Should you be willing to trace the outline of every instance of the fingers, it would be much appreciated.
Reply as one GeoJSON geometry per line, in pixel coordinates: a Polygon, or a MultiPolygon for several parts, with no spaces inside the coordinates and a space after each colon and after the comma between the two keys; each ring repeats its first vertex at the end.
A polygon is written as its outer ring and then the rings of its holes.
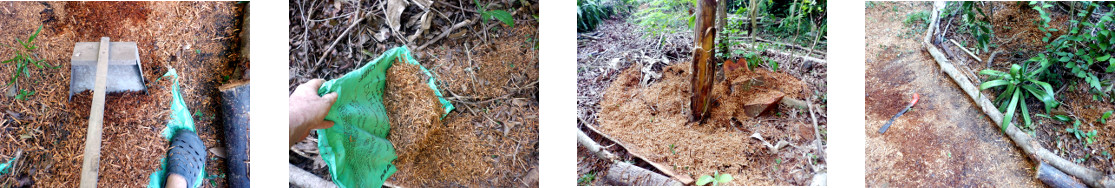
{"type": "Polygon", "coordinates": [[[312,79],[302,84],[297,87],[295,93],[311,93],[316,95],[318,90],[325,81],[324,79],[312,79]]]}
{"type": "Polygon", "coordinates": [[[327,101],[328,104],[332,104],[336,101],[338,97],[338,93],[334,92],[332,93],[328,93],[322,96],[322,99],[326,101],[327,101]]]}

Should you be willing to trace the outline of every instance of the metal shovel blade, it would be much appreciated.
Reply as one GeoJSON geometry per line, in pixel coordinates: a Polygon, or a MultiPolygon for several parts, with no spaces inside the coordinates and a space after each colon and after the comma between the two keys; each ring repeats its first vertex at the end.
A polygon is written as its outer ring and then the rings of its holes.
{"type": "MultiPolygon", "coordinates": [[[[138,52],[138,48],[136,42],[109,42],[109,56],[106,88],[106,93],[130,91],[146,91],[140,62],[138,52]]],[[[76,42],[71,60],[70,97],[77,93],[93,89],[96,78],[96,66],[98,58],[99,42],[76,42]]]]}

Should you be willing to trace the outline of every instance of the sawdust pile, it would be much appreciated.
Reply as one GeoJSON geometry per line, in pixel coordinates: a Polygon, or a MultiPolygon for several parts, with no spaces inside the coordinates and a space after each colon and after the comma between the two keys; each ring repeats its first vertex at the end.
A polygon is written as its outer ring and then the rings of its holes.
{"type": "MultiPolygon", "coordinates": [[[[147,182],[148,175],[158,168],[160,160],[165,156],[166,142],[157,135],[166,123],[170,101],[169,87],[171,83],[166,81],[153,82],[170,67],[176,68],[181,76],[182,94],[193,115],[201,138],[209,148],[223,147],[220,120],[217,116],[219,100],[217,86],[225,81],[239,79],[231,71],[231,65],[238,60],[239,28],[243,3],[231,2],[12,2],[2,4],[6,12],[0,22],[6,30],[0,31],[0,35],[26,37],[40,26],[44,27],[35,42],[39,47],[35,53],[49,64],[60,68],[30,69],[30,76],[18,78],[19,89],[33,90],[37,92],[26,101],[0,96],[0,117],[0,125],[3,129],[0,136],[0,158],[7,159],[18,150],[24,151],[13,176],[1,176],[0,187],[31,185],[38,187],[76,187],[79,180],[90,103],[88,91],[68,100],[69,62],[74,42],[94,41],[103,36],[111,37],[113,41],[134,41],[140,46],[144,77],[147,81],[148,93],[125,93],[109,94],[106,99],[99,185],[103,187],[143,187],[147,182]]],[[[223,185],[224,159],[213,154],[207,154],[207,171],[220,177],[205,180],[208,185],[223,185]]],[[[0,77],[9,79],[16,66],[0,66],[0,77]]],[[[0,50],[0,57],[11,57],[10,50],[0,50]]],[[[3,44],[15,44],[10,41],[3,44]]]]}
{"type": "MultiPolygon", "coordinates": [[[[98,185],[107,187],[120,186],[135,186],[146,185],[148,176],[160,167],[161,159],[165,157],[168,144],[160,135],[169,117],[169,89],[151,87],[147,90],[151,93],[137,92],[126,92],[107,95],[106,99],[102,137],[100,165],[98,185]]],[[[79,121],[65,131],[70,134],[70,139],[63,140],[65,150],[76,151],[80,152],[55,152],[67,160],[57,165],[68,166],[73,165],[78,167],[71,173],[80,179],[80,170],[83,159],[80,151],[84,151],[84,143],[87,130],[87,121],[79,121]]],[[[73,113],[81,117],[88,117],[91,105],[92,95],[90,90],[74,96],[72,103],[73,113]]]]}
{"type": "Polygon", "coordinates": [[[406,187],[428,187],[432,186],[499,187],[528,186],[528,172],[537,167],[538,118],[537,111],[537,50],[532,48],[523,36],[537,34],[536,29],[530,25],[514,28],[509,36],[491,39],[491,43],[477,47],[470,47],[468,52],[462,48],[437,48],[425,66],[438,75],[439,87],[446,98],[451,99],[456,109],[443,119],[439,121],[442,109],[431,89],[426,84],[427,77],[414,65],[398,63],[388,70],[388,83],[384,101],[393,128],[388,138],[394,144],[399,158],[395,161],[398,171],[388,181],[406,187]]]}
{"type": "MultiPolygon", "coordinates": [[[[623,71],[607,90],[600,105],[599,129],[629,146],[630,152],[667,167],[681,175],[693,178],[718,172],[731,174],[737,179],[728,185],[783,185],[789,183],[796,185],[807,184],[813,173],[806,154],[814,151],[812,125],[797,118],[771,118],[771,114],[753,118],[743,113],[743,106],[773,95],[785,94],[785,97],[802,98],[804,83],[788,74],[759,69],[753,72],[741,69],[728,73],[727,78],[716,82],[713,89],[714,100],[710,109],[711,116],[702,124],[688,123],[688,104],[690,93],[690,67],[688,63],[676,63],[665,68],[660,81],[645,86],[639,83],[642,76],[640,65],[635,65],[623,71]],[[770,142],[787,141],[792,145],[782,148],[778,154],[773,154],[757,140],[748,137],[757,132],[770,142]]],[[[772,113],[802,113],[800,110],[785,106],[774,109],[772,113]]]]}

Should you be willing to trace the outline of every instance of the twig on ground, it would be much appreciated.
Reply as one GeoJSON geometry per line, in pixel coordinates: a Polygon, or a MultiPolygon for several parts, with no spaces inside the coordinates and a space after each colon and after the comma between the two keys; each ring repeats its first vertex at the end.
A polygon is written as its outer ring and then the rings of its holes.
{"type": "Polygon", "coordinates": [[[466,20],[461,22],[454,25],[448,29],[444,31],[436,37],[435,38],[428,41],[416,49],[416,51],[420,51],[429,45],[447,36],[455,30],[472,24],[474,21],[470,20],[466,20]]]}
{"type": "Polygon", "coordinates": [[[814,116],[813,106],[811,102],[811,99],[807,99],[808,103],[809,103],[808,108],[809,106],[809,113],[812,120],[814,131],[816,139],[816,147],[817,156],[820,158],[825,158],[824,156],[825,151],[824,150],[822,138],[819,132],[819,127],[817,121],[815,114],[814,116]]]}
{"type": "MultiPolygon", "coordinates": [[[[322,66],[320,65],[328,55],[334,51],[334,46],[339,43],[341,39],[348,35],[353,28],[367,18],[365,16],[361,16],[360,18],[352,22],[349,27],[348,27],[339,35],[336,38],[329,46],[327,46],[325,50],[316,62],[314,68],[311,72],[317,72],[322,66]]],[[[361,10],[359,7],[357,10],[358,15],[361,10]]]]}
{"type": "Polygon", "coordinates": [[[970,51],[953,39],[949,39],[950,43],[951,42],[963,51],[969,55],[978,62],[983,62],[983,60],[970,51]]]}

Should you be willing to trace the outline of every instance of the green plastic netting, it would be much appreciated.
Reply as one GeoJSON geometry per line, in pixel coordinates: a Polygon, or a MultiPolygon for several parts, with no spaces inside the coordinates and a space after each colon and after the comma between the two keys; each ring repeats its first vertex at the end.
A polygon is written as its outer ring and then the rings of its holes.
{"type": "MultiPolygon", "coordinates": [[[[193,119],[179,91],[179,87],[178,76],[175,69],[171,68],[169,70],[163,77],[171,76],[173,81],[172,90],[171,92],[173,97],[171,105],[171,118],[162,132],[162,137],[169,141],[173,138],[174,134],[177,130],[184,129],[191,131],[196,132],[193,119]]],[[[161,166],[158,171],[151,174],[148,187],[159,188],[163,187],[166,180],[167,172],[167,162],[165,156],[161,161],[161,166]]],[[[205,176],[204,167],[195,179],[194,188],[200,187],[205,176]]]]}
{"type": "Polygon", "coordinates": [[[386,81],[386,71],[396,59],[401,59],[407,63],[419,66],[428,77],[427,85],[433,90],[445,110],[441,117],[443,118],[455,107],[444,98],[436,86],[436,81],[429,71],[415,60],[408,49],[404,46],[388,50],[378,57],[360,68],[346,74],[339,78],[325,82],[319,90],[319,95],[334,92],[338,93],[338,98],[325,118],[336,123],[331,128],[317,130],[321,157],[327,164],[333,180],[339,187],[379,187],[397,170],[392,162],[397,158],[392,143],[386,140],[390,127],[385,107],[382,102],[386,81]]]}

